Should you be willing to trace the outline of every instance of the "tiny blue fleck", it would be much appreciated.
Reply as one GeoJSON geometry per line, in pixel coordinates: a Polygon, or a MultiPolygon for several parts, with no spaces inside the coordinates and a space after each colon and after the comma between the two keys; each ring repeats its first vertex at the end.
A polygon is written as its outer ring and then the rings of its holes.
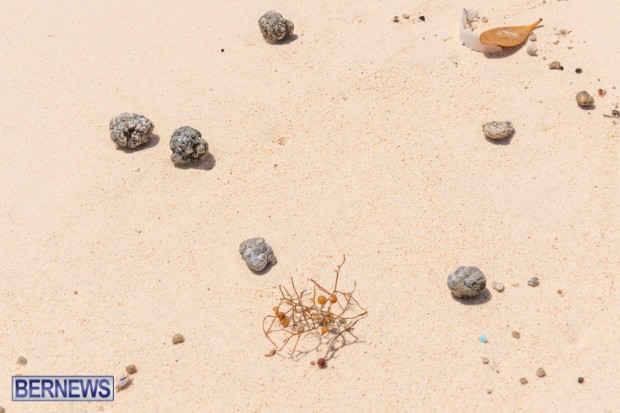
{"type": "Polygon", "coordinates": [[[487,342],[487,337],[485,335],[481,335],[479,338],[480,342],[485,343],[487,342]]]}

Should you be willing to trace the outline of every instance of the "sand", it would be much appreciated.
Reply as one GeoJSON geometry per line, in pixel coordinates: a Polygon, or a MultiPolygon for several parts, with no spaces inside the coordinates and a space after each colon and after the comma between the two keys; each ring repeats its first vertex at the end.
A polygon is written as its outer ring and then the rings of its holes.
{"type": "Polygon", "coordinates": [[[527,56],[526,46],[493,59],[465,48],[458,41],[458,17],[462,2],[352,1],[225,1],[43,2],[28,0],[1,3],[0,133],[3,137],[0,214],[2,284],[0,288],[0,404],[9,412],[182,412],[382,411],[619,412],[620,305],[616,272],[620,261],[619,122],[603,117],[619,103],[618,1],[482,1],[472,5],[489,19],[486,28],[545,20],[537,30],[539,57],[527,56]],[[263,357],[272,348],[262,333],[261,321],[278,301],[278,284],[309,285],[308,277],[329,285],[344,253],[341,288],[352,289],[370,313],[354,330],[361,341],[338,352],[324,371],[310,365],[312,354],[296,362],[283,357],[263,357]],[[133,383],[110,403],[11,403],[11,375],[114,375],[118,378],[130,362],[138,367],[133,383]],[[108,119],[124,111],[142,113],[154,122],[156,139],[148,147],[128,152],[117,150],[109,138],[108,119]],[[168,144],[172,131],[183,124],[200,129],[213,157],[196,168],[174,168],[168,144]],[[489,290],[471,306],[452,299],[446,284],[447,275],[460,265],[476,265],[486,274],[489,290]],[[273,246],[279,264],[259,276],[249,270],[237,251],[241,240],[261,235],[273,246]],[[295,23],[296,39],[281,45],[268,45],[259,34],[257,18],[273,8],[295,23]],[[511,119],[517,132],[508,143],[493,144],[482,137],[483,122],[511,119]],[[582,89],[596,96],[595,110],[578,108],[574,96],[582,89]],[[548,70],[548,62],[561,61],[565,71],[548,70]],[[490,288],[493,280],[506,284],[502,294],[490,288]],[[175,333],[184,334],[185,343],[171,345],[175,333]],[[412,15],[396,24],[390,19],[403,13],[412,15]],[[535,275],[541,282],[535,289],[526,284],[535,275]],[[15,362],[19,355],[29,359],[24,367],[15,362]],[[595,95],[599,87],[608,90],[604,99],[595,95]],[[572,31],[565,37],[553,34],[562,28],[572,31]],[[542,379],[534,374],[540,366],[547,372],[542,379]]]}

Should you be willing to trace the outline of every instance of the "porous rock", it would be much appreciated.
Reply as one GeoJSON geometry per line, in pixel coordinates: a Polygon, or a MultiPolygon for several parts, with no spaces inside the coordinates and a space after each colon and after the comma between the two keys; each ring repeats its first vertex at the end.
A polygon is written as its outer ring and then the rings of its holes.
{"type": "Polygon", "coordinates": [[[170,145],[171,151],[172,149],[171,160],[176,164],[183,164],[191,162],[197,162],[202,160],[208,155],[208,144],[202,137],[201,133],[197,130],[188,126],[183,126],[175,130],[171,136],[170,145]]]}
{"type": "Polygon", "coordinates": [[[239,251],[249,268],[255,271],[261,271],[269,264],[275,264],[277,261],[272,248],[266,242],[264,238],[257,237],[245,240],[240,244],[239,251]]]}
{"type": "Polygon", "coordinates": [[[131,113],[122,113],[110,120],[109,127],[111,140],[116,143],[117,147],[130,148],[135,148],[147,142],[151,137],[154,126],[150,120],[142,115],[131,113]]]}
{"type": "Polygon", "coordinates": [[[264,38],[269,42],[273,43],[284,40],[293,33],[294,28],[294,24],[290,21],[284,18],[280,13],[273,11],[269,11],[260,18],[258,22],[259,27],[264,38]]]}
{"type": "Polygon", "coordinates": [[[486,287],[486,280],[484,274],[477,267],[471,266],[462,266],[448,276],[447,283],[449,288],[453,295],[459,298],[471,298],[476,296],[486,287]]]}

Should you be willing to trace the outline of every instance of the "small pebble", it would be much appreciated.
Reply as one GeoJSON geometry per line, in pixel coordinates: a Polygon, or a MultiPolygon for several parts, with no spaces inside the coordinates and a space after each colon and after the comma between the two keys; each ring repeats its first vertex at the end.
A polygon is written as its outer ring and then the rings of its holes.
{"type": "Polygon", "coordinates": [[[510,284],[514,287],[518,287],[519,285],[519,283],[518,282],[514,282],[510,284]]]}
{"type": "Polygon", "coordinates": [[[583,377],[579,377],[578,379],[578,383],[580,383],[580,384],[584,382],[585,379],[583,377]]]}
{"type": "Polygon", "coordinates": [[[514,127],[510,121],[494,121],[492,122],[484,123],[482,126],[484,135],[489,139],[498,140],[504,139],[508,137],[514,133],[514,127]]]}
{"type": "Polygon", "coordinates": [[[20,355],[17,359],[17,364],[22,366],[27,364],[27,359],[25,357],[21,356],[20,355]]]}
{"type": "Polygon", "coordinates": [[[558,293],[556,294],[563,295],[564,295],[564,291],[562,289],[558,289],[556,292],[558,293]]]}
{"type": "Polygon", "coordinates": [[[503,292],[505,288],[503,283],[499,282],[493,282],[492,288],[497,291],[499,292],[503,292]]]}
{"type": "Polygon", "coordinates": [[[319,368],[326,368],[327,364],[325,359],[323,358],[319,358],[317,361],[317,366],[318,364],[319,368]]]}
{"type": "Polygon", "coordinates": [[[486,392],[488,394],[492,394],[493,390],[491,389],[487,389],[486,392]]]}
{"type": "Polygon", "coordinates": [[[0,406],[0,413],[5,413],[6,411],[4,407],[0,406]]]}
{"type": "Polygon", "coordinates": [[[436,35],[443,41],[446,41],[452,38],[452,36],[450,33],[446,32],[440,32],[436,35]]]}
{"type": "Polygon", "coordinates": [[[482,343],[487,343],[487,337],[485,335],[481,335],[479,338],[479,341],[482,343]]]}
{"type": "Polygon", "coordinates": [[[489,359],[486,357],[482,357],[482,360],[483,364],[489,364],[489,359]]]}
{"type": "Polygon", "coordinates": [[[549,68],[552,70],[563,70],[563,66],[558,61],[554,61],[549,64],[549,68]]]}
{"type": "Polygon", "coordinates": [[[423,22],[425,22],[425,16],[419,16],[419,20],[423,22]]]}
{"type": "Polygon", "coordinates": [[[398,16],[394,16],[392,20],[393,23],[399,23],[399,18],[398,16]]]}
{"type": "Polygon", "coordinates": [[[172,339],[172,342],[174,345],[179,344],[184,342],[185,340],[184,336],[181,334],[175,334],[172,339]]]}
{"type": "Polygon", "coordinates": [[[537,376],[542,378],[542,377],[546,376],[546,374],[545,370],[541,367],[536,370],[536,374],[537,376]]]}
{"type": "Polygon", "coordinates": [[[575,69],[575,71],[577,74],[581,74],[582,72],[582,68],[579,68],[579,67],[575,69]]]}
{"type": "Polygon", "coordinates": [[[531,44],[527,47],[526,51],[528,55],[533,56],[537,56],[538,50],[538,48],[536,44],[531,44]]]}
{"type": "Polygon", "coordinates": [[[405,19],[409,19],[410,17],[410,15],[408,14],[404,14],[401,16],[405,19]]]}
{"type": "Polygon", "coordinates": [[[520,337],[520,333],[517,331],[512,331],[512,337],[516,339],[519,339],[520,337]]]}
{"type": "Polygon", "coordinates": [[[248,239],[242,242],[239,247],[239,251],[249,268],[258,272],[263,270],[269,264],[273,265],[277,263],[277,260],[274,254],[272,247],[267,244],[264,238],[257,237],[248,239]]]}
{"type": "Polygon", "coordinates": [[[126,367],[126,372],[129,374],[133,374],[137,372],[137,368],[136,368],[135,364],[131,364],[126,367]]]}
{"type": "Polygon", "coordinates": [[[530,41],[535,42],[537,40],[537,36],[536,33],[532,32],[530,32],[529,39],[530,41]]]}
{"type": "Polygon", "coordinates": [[[532,287],[537,287],[539,284],[539,279],[537,277],[533,277],[529,280],[528,281],[528,285],[532,287]]]}
{"type": "Polygon", "coordinates": [[[520,378],[520,383],[524,385],[528,383],[528,382],[527,378],[523,377],[520,378]]]}
{"type": "Polygon", "coordinates": [[[576,96],[576,100],[579,106],[582,107],[586,108],[591,106],[594,104],[594,100],[592,96],[586,91],[580,91],[576,96]]]}
{"type": "Polygon", "coordinates": [[[488,18],[487,18],[484,16],[480,18],[481,22],[485,23],[488,22],[488,18]]]}

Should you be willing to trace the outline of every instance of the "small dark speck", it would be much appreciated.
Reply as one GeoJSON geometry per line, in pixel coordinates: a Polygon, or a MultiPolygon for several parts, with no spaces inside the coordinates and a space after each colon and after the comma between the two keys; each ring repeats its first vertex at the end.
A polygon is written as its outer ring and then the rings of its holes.
{"type": "Polygon", "coordinates": [[[582,73],[582,68],[579,68],[579,67],[575,69],[575,72],[578,74],[582,73]]]}
{"type": "Polygon", "coordinates": [[[423,22],[425,21],[425,16],[421,15],[423,16],[419,16],[419,20],[423,22]]]}
{"type": "Polygon", "coordinates": [[[584,378],[583,377],[580,377],[579,376],[578,381],[580,384],[584,382],[584,378]]]}
{"type": "Polygon", "coordinates": [[[221,53],[224,53],[225,49],[222,48],[221,51],[221,53]]]}

